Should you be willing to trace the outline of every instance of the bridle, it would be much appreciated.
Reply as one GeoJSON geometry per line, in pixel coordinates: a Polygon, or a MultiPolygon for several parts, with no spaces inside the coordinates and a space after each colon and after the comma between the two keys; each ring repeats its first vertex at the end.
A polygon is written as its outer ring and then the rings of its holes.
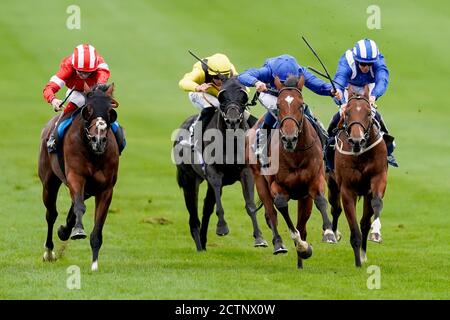
{"type": "MultiPolygon", "coordinates": [[[[363,133],[366,143],[369,139],[371,128],[372,128],[374,123],[372,115],[370,115],[369,125],[366,127],[364,124],[359,121],[352,121],[349,125],[348,122],[347,124],[348,118],[345,112],[344,115],[344,122],[341,130],[344,131],[347,137],[347,141],[351,144],[348,140],[350,137],[350,130],[353,125],[358,125],[363,128],[363,133]]],[[[371,105],[369,100],[365,97],[360,95],[357,95],[350,97],[347,102],[347,106],[351,100],[363,100],[368,104],[369,108],[370,109],[371,109],[371,105]]]]}
{"type": "MultiPolygon", "coordinates": [[[[281,119],[278,126],[279,127],[281,138],[286,137],[286,134],[283,132],[282,127],[284,123],[285,122],[289,120],[293,121],[295,124],[298,130],[297,132],[297,136],[302,133],[303,127],[304,117],[305,119],[304,111],[305,107],[305,103],[301,103],[299,107],[302,115],[300,121],[299,121],[295,118],[289,115],[286,116],[281,119]]],[[[302,98],[302,94],[301,90],[295,87],[284,87],[279,90],[279,94],[280,94],[284,91],[288,90],[292,90],[297,91],[300,95],[302,98]]]]}
{"type": "MultiPolygon", "coordinates": [[[[232,110],[236,111],[237,114],[239,114],[238,120],[240,125],[244,118],[244,111],[241,111],[243,105],[245,111],[246,103],[242,105],[239,103],[235,101],[232,100],[228,102],[224,104],[221,104],[219,108],[218,107],[221,116],[225,122],[227,124],[231,123],[230,119],[227,117],[227,113],[232,110]]],[[[239,90],[243,92],[247,95],[248,95],[246,91],[243,88],[239,90]]],[[[225,90],[221,90],[218,95],[225,90]]]]}

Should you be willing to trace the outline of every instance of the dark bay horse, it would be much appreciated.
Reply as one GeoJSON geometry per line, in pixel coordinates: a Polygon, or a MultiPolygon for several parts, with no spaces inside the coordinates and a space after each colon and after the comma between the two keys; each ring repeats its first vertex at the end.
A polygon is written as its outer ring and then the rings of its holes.
{"type": "Polygon", "coordinates": [[[333,224],[333,230],[336,231],[339,216],[342,210],[340,201],[342,197],[342,202],[351,233],[350,242],[354,252],[356,266],[360,267],[362,262],[367,260],[366,254],[367,240],[371,225],[371,218],[374,214],[370,239],[376,242],[381,242],[381,225],[380,218],[387,181],[387,165],[386,161],[387,151],[379,125],[372,114],[369,99],[369,89],[366,84],[363,95],[354,94],[349,86],[349,97],[347,107],[341,117],[338,127],[339,132],[336,136],[335,171],[328,174],[329,201],[332,208],[333,224]],[[357,224],[356,203],[359,196],[364,197],[363,214],[360,222],[361,232],[357,224]]]}
{"type": "MultiPolygon", "coordinates": [[[[179,133],[174,143],[174,154],[183,157],[183,161],[177,162],[177,177],[178,185],[183,189],[185,202],[190,216],[189,221],[190,231],[198,251],[206,250],[208,223],[215,206],[218,219],[216,234],[225,235],[229,233],[229,229],[224,217],[224,210],[222,204],[221,197],[223,186],[234,184],[236,181],[240,181],[245,201],[245,208],[252,221],[254,242],[254,247],[267,247],[267,243],[263,238],[256,219],[257,208],[254,202],[254,182],[249,168],[245,163],[245,132],[248,128],[247,123],[244,118],[244,113],[248,98],[245,88],[236,78],[232,77],[224,82],[218,96],[220,107],[215,114],[199,140],[204,143],[204,148],[197,148],[191,149],[183,147],[179,144],[183,137],[179,133]],[[204,201],[202,221],[201,225],[198,216],[198,200],[199,186],[205,179],[208,184],[207,193],[204,201]],[[212,140],[207,138],[211,134],[217,133],[212,140]],[[207,154],[215,147],[212,157],[207,154]]],[[[197,116],[192,116],[182,123],[181,129],[188,133],[191,125],[195,120],[197,116]]]]}
{"type": "Polygon", "coordinates": [[[89,239],[93,255],[91,270],[96,271],[98,267],[98,256],[102,241],[102,231],[107,215],[117,177],[119,161],[119,151],[117,143],[110,126],[117,118],[117,114],[113,107],[117,105],[111,96],[115,85],[97,85],[86,93],[86,105],[74,118],[73,122],[67,130],[62,145],[60,155],[48,152],[46,142],[57,120],[58,116],[51,119],[42,131],[38,171],[43,187],[43,201],[46,208],[46,218],[48,226],[47,239],[45,243],[44,261],[52,261],[57,258],[53,250],[53,227],[58,214],[56,206],[57,195],[62,182],[69,188],[72,204],[67,216],[66,224],[59,227],[57,234],[62,241],[87,238],[83,227],[82,218],[86,210],[85,200],[92,196],[95,197],[95,224],[89,239]]]}
{"type": "MultiPolygon", "coordinates": [[[[272,138],[272,142],[270,146],[271,166],[278,160],[278,170],[265,175],[258,163],[251,164],[258,193],[264,205],[267,222],[273,233],[274,254],[287,252],[277,228],[277,220],[275,206],[281,213],[286,222],[297,251],[297,265],[299,269],[303,267],[302,259],[308,259],[312,254],[312,248],[306,241],[306,224],[311,214],[313,201],[323,217],[323,241],[333,243],[337,242],[331,228],[331,223],[327,215],[327,202],[325,196],[325,176],[321,142],[311,123],[305,117],[304,110],[305,106],[301,91],[304,84],[304,77],[299,78],[289,77],[283,85],[277,77],[274,84],[279,92],[277,103],[278,107],[278,128],[272,138]],[[298,215],[296,228],[289,215],[287,202],[291,199],[298,200],[298,215]]],[[[249,133],[247,144],[247,155],[253,155],[248,150],[251,138],[249,133]]]]}

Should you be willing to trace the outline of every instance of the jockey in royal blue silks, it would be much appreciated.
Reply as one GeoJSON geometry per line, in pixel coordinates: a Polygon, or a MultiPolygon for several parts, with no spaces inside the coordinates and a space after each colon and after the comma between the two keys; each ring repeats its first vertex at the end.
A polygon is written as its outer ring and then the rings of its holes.
{"type": "MultiPolygon", "coordinates": [[[[317,94],[325,96],[333,96],[337,93],[332,92],[332,86],[311,74],[303,67],[299,65],[294,57],[286,54],[267,59],[262,67],[258,68],[249,69],[239,75],[238,80],[244,85],[248,87],[255,87],[256,91],[260,93],[259,97],[259,101],[268,111],[265,116],[263,126],[257,130],[257,145],[255,149],[255,155],[259,157],[262,167],[268,166],[267,147],[267,138],[266,134],[267,130],[275,127],[277,122],[276,112],[277,108],[277,91],[273,80],[278,77],[282,83],[290,76],[300,77],[303,75],[305,79],[305,86],[309,89],[317,94]]],[[[323,144],[324,144],[328,137],[326,132],[323,126],[318,119],[316,119],[310,109],[306,105],[305,112],[307,118],[311,123],[317,132],[323,144]]]]}
{"type": "Polygon", "coordinates": [[[388,163],[398,168],[398,164],[392,154],[395,147],[394,138],[389,135],[383,119],[380,114],[376,109],[375,101],[384,94],[387,88],[389,80],[389,71],[385,63],[384,56],[380,53],[375,41],[368,39],[363,39],[357,42],[355,46],[344,53],[339,60],[336,74],[334,78],[338,93],[335,99],[336,104],[341,105],[340,111],[335,114],[332,119],[328,129],[329,140],[326,148],[327,170],[330,170],[330,160],[332,160],[333,149],[329,146],[334,144],[336,129],[340,116],[344,111],[347,104],[348,95],[347,86],[352,84],[353,92],[363,94],[365,84],[369,86],[369,100],[371,104],[374,117],[379,122],[388,151],[388,163]],[[339,102],[338,97],[342,98],[339,102]]]}

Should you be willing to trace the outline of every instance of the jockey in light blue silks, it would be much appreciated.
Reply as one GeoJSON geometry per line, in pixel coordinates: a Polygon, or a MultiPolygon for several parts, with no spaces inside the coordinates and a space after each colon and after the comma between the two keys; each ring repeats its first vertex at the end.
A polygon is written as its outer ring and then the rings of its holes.
{"type": "Polygon", "coordinates": [[[374,117],[379,122],[388,151],[388,163],[395,167],[399,167],[392,153],[395,147],[394,138],[389,135],[383,119],[380,114],[376,109],[375,101],[384,94],[387,88],[389,80],[389,71],[385,63],[384,56],[380,53],[375,41],[368,39],[362,39],[356,43],[353,49],[347,50],[341,57],[338,63],[337,71],[334,79],[338,93],[337,97],[343,97],[340,101],[334,97],[336,104],[341,105],[340,111],[335,114],[332,119],[328,129],[329,141],[326,152],[327,162],[327,170],[334,169],[329,167],[333,151],[329,146],[334,144],[334,138],[336,134],[336,128],[341,115],[345,110],[347,104],[348,94],[346,87],[350,84],[356,93],[362,94],[365,85],[369,85],[369,100],[371,104],[374,117]]]}
{"type": "MultiPolygon", "coordinates": [[[[247,70],[238,76],[238,80],[244,85],[248,87],[255,87],[256,91],[260,93],[259,97],[259,101],[268,111],[265,116],[263,126],[257,130],[257,146],[254,154],[259,158],[262,167],[268,167],[267,146],[267,138],[266,133],[268,129],[275,128],[277,121],[276,115],[277,105],[277,91],[273,80],[278,77],[283,84],[290,75],[300,77],[303,75],[305,79],[305,86],[317,94],[325,96],[335,96],[337,93],[332,92],[332,86],[311,74],[306,69],[299,65],[294,57],[285,54],[277,57],[267,59],[261,68],[255,68],[247,70]]],[[[323,144],[328,138],[326,131],[320,121],[316,119],[310,109],[306,106],[304,111],[307,118],[311,123],[317,132],[323,144]]]]}

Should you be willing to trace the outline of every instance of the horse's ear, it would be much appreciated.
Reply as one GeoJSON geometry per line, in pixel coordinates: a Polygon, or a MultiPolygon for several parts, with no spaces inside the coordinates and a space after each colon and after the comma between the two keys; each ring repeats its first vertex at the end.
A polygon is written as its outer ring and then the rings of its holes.
{"type": "Polygon", "coordinates": [[[89,92],[91,89],[89,86],[85,81],[84,83],[84,89],[83,89],[85,94],[89,92]]]}
{"type": "Polygon", "coordinates": [[[304,75],[302,75],[297,83],[297,87],[299,90],[303,90],[302,89],[304,85],[305,81],[304,75]]]}
{"type": "Polygon", "coordinates": [[[116,99],[111,98],[111,102],[112,108],[116,108],[120,105],[119,104],[116,99]]]}
{"type": "Polygon", "coordinates": [[[105,93],[106,93],[106,95],[111,97],[114,90],[114,85],[115,87],[114,81],[112,84],[108,86],[108,88],[105,93]]]}
{"type": "Polygon", "coordinates": [[[347,88],[348,92],[348,96],[350,97],[354,95],[353,89],[351,85],[350,84],[347,88]]]}
{"type": "Polygon", "coordinates": [[[88,106],[86,106],[82,108],[81,114],[83,119],[87,121],[89,120],[92,114],[91,110],[90,109],[88,106]]]}
{"type": "Polygon", "coordinates": [[[112,123],[116,121],[117,119],[117,113],[114,109],[110,109],[109,112],[109,117],[110,123],[112,123]]]}
{"type": "Polygon", "coordinates": [[[369,98],[369,92],[370,90],[368,85],[366,84],[364,87],[364,98],[365,96],[368,100],[369,98]]]}
{"type": "Polygon", "coordinates": [[[274,80],[274,83],[278,91],[282,89],[283,87],[283,85],[280,80],[278,76],[276,76],[274,80]]]}

